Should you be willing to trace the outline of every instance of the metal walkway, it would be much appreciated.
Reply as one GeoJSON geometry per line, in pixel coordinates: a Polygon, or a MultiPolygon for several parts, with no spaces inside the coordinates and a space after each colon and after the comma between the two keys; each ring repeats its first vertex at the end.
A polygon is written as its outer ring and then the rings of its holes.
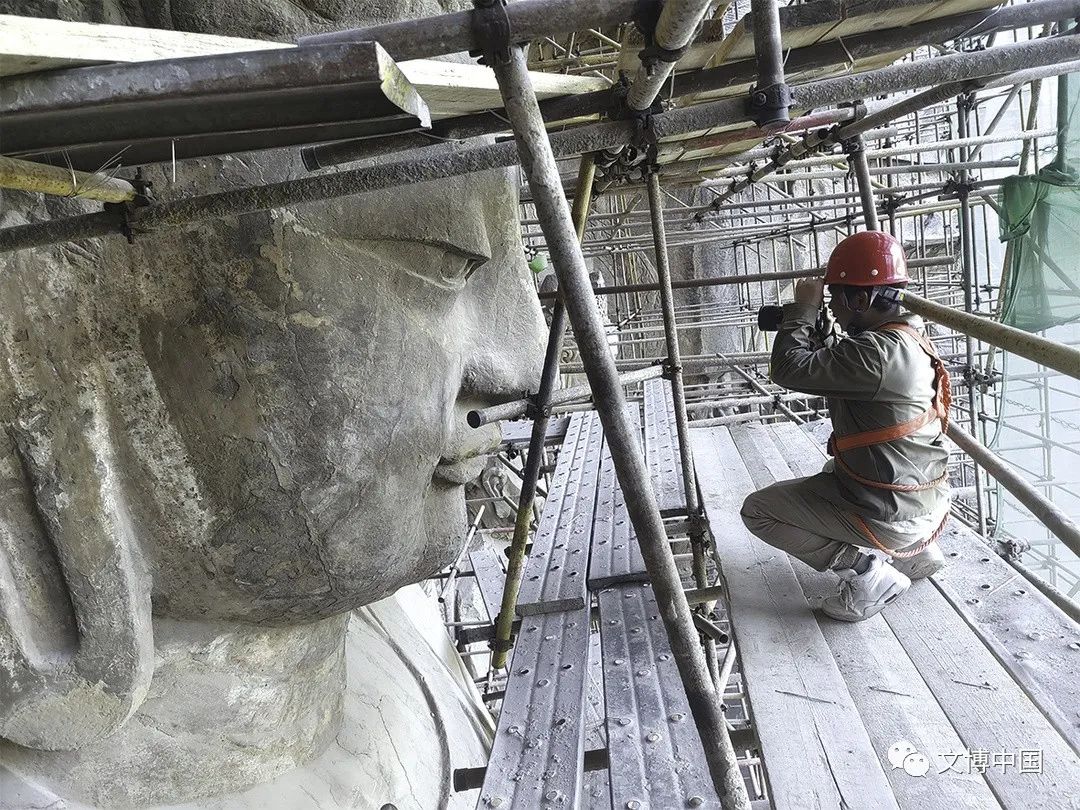
{"type": "MultiPolygon", "coordinates": [[[[624,808],[720,807],[651,585],[643,581],[645,573],[597,414],[591,411],[572,416],[524,575],[517,608],[521,619],[502,708],[478,807],[580,807],[585,767],[584,727],[591,624],[600,639],[606,739],[607,796],[590,796],[589,806],[624,808]]],[[[631,420],[641,425],[635,409],[631,420]]]]}

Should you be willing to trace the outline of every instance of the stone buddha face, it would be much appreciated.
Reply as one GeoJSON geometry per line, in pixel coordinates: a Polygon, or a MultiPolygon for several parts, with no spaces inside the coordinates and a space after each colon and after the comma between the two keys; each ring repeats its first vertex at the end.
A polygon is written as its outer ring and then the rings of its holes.
{"type": "MultiPolygon", "coordinates": [[[[0,487],[0,736],[31,747],[69,749],[111,733],[138,707],[152,674],[153,618],[292,626],[341,614],[429,576],[456,557],[465,528],[463,485],[477,474],[499,437],[497,426],[474,431],[465,424],[467,409],[517,397],[536,386],[543,350],[543,322],[519,241],[515,173],[493,172],[208,223],[181,231],[55,247],[9,255],[0,274],[0,487]]],[[[174,198],[302,174],[294,150],[195,161],[179,167],[176,182],[161,168],[148,171],[161,197],[174,198]]],[[[192,31],[288,38],[305,30],[292,16],[316,5],[172,1],[172,19],[192,31]]],[[[68,205],[12,194],[2,198],[0,225],[72,213],[68,205]]],[[[439,8],[348,8],[338,3],[324,15],[336,29],[378,18],[438,12],[439,8]]]]}
{"type": "Polygon", "coordinates": [[[193,530],[156,544],[157,560],[171,575],[155,585],[155,609],[169,615],[277,623],[320,618],[375,600],[446,565],[456,555],[465,521],[462,486],[481,471],[485,454],[499,442],[498,426],[472,430],[463,418],[468,408],[519,396],[535,382],[541,337],[539,315],[515,231],[515,201],[504,173],[450,180],[430,190],[418,188],[282,212],[254,214],[199,235],[169,239],[170,249],[146,260],[157,271],[143,276],[139,347],[194,475],[197,494],[185,498],[193,530]]]}

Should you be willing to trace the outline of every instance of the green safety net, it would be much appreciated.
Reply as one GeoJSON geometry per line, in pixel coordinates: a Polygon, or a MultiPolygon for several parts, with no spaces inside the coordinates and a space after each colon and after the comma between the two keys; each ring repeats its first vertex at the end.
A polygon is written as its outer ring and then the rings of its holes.
{"type": "MultiPolygon", "coordinates": [[[[1000,236],[1007,243],[1006,262],[1003,268],[1000,315],[1002,322],[1062,343],[1080,345],[1080,73],[1058,78],[1057,121],[1058,134],[1055,161],[1034,174],[1010,177],[1004,183],[999,201],[1000,236]]],[[[1080,519],[1080,382],[1016,355],[1002,352],[1000,366],[1003,378],[998,390],[999,420],[990,445],[999,455],[1075,521],[1080,519]]],[[[997,487],[995,536],[1003,542],[1018,541],[1031,547],[1022,559],[1071,598],[1080,599],[1080,561],[1002,487],[997,487]]]]}
{"type": "Polygon", "coordinates": [[[1000,232],[1002,241],[1010,242],[1009,261],[1003,281],[1002,322],[1029,331],[1041,331],[1080,319],[1080,111],[1080,73],[1059,78],[1057,157],[1052,164],[1035,174],[1009,177],[1004,182],[1000,198],[1000,232]]]}

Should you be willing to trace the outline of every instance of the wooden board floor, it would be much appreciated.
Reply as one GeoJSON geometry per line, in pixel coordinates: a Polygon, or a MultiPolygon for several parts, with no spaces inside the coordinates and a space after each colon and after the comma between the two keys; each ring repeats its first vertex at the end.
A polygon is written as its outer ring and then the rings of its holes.
{"type": "Polygon", "coordinates": [[[964,808],[1080,808],[1080,758],[1077,746],[1080,710],[1075,691],[1080,683],[1080,628],[967,530],[955,525],[942,543],[951,565],[932,579],[915,583],[903,598],[869,621],[857,624],[836,623],[813,609],[835,586],[835,576],[814,571],[747,533],[737,511],[751,489],[818,471],[824,459],[814,440],[793,425],[692,429],[695,465],[731,600],[732,623],[774,807],[895,807],[925,810],[964,808]]]}

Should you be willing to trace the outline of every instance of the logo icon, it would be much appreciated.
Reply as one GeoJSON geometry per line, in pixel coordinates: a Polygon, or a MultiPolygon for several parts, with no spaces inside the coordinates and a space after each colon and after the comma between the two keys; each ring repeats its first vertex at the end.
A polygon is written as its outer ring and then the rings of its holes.
{"type": "Polygon", "coordinates": [[[899,740],[890,747],[887,752],[888,760],[894,769],[902,769],[909,775],[915,777],[922,777],[928,773],[930,766],[929,759],[915,748],[911,743],[905,740],[899,740]]]}

